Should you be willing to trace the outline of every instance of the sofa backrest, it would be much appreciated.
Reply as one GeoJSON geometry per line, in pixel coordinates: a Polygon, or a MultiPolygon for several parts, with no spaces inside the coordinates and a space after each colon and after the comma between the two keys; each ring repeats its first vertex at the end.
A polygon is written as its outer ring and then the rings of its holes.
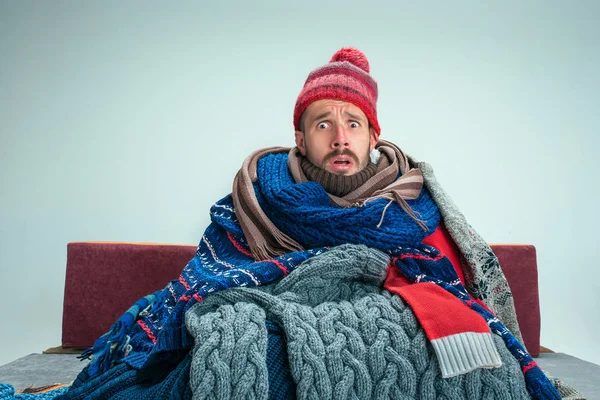
{"type": "Polygon", "coordinates": [[[90,348],[97,338],[109,330],[112,324],[138,299],[165,287],[170,280],[177,279],[182,269],[195,254],[196,246],[176,245],[88,242],[68,243],[67,250],[67,263],[63,310],[62,333],[62,348],[90,348]]]}
{"type": "MultiPolygon", "coordinates": [[[[68,243],[65,290],[63,310],[62,348],[90,348],[97,338],[109,330],[110,326],[138,299],[157,290],[164,288],[169,281],[177,279],[182,269],[195,254],[196,246],[178,245],[91,242],[68,243]]],[[[518,319],[526,347],[533,356],[537,356],[539,352],[540,318],[535,247],[527,245],[492,245],[513,292],[518,319]]]]}
{"type": "Polygon", "coordinates": [[[491,247],[498,259],[512,292],[514,300],[518,323],[522,333],[524,345],[533,357],[539,356],[540,348],[540,332],[541,324],[538,283],[538,273],[535,247],[531,245],[493,245],[492,243],[491,247]]]}

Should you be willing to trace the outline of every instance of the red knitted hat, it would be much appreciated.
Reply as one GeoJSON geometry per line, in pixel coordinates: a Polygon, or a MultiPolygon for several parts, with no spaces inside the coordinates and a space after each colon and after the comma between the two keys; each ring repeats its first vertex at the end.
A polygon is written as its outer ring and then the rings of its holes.
{"type": "Polygon", "coordinates": [[[377,118],[376,103],[378,95],[377,83],[369,74],[370,68],[367,58],[360,50],[353,48],[342,48],[334,54],[329,63],[312,71],[309,75],[296,101],[294,112],[294,124],[295,130],[300,130],[300,121],[302,114],[309,105],[317,100],[328,99],[346,101],[359,107],[365,114],[378,136],[380,135],[380,128],[377,118]]]}

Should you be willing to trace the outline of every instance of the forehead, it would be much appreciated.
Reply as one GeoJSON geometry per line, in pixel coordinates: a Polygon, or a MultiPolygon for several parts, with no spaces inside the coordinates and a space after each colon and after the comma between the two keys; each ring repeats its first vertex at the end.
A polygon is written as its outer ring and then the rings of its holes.
{"type": "Polygon", "coordinates": [[[327,112],[330,112],[334,114],[342,114],[346,112],[360,117],[366,120],[366,116],[360,108],[351,103],[339,100],[323,99],[325,100],[319,100],[312,103],[307,107],[304,113],[307,120],[312,119],[327,112]]]}

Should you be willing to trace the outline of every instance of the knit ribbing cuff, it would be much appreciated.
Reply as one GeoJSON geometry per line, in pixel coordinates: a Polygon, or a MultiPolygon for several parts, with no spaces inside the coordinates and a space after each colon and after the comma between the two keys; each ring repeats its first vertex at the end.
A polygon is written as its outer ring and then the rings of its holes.
{"type": "Polygon", "coordinates": [[[368,248],[368,252],[365,252],[368,256],[365,261],[366,261],[366,267],[365,271],[372,275],[379,276],[377,275],[382,275],[382,279],[385,279],[385,267],[382,270],[382,266],[386,266],[390,263],[390,257],[385,253],[381,251],[374,248],[368,248]]]}
{"type": "Polygon", "coordinates": [[[494,368],[502,366],[501,360],[490,333],[466,332],[443,337],[431,341],[439,363],[443,378],[448,378],[469,372],[479,368],[494,368]]]}
{"type": "Polygon", "coordinates": [[[489,368],[500,367],[502,363],[489,329],[486,320],[459,299],[439,286],[431,282],[423,282],[396,288],[388,288],[402,297],[410,306],[433,346],[439,363],[442,376],[446,378],[462,374],[478,368],[489,368]]]}

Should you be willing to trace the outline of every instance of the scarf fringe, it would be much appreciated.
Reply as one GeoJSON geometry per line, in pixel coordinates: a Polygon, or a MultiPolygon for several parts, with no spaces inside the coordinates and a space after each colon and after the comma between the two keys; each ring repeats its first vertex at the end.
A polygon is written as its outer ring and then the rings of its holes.
{"type": "Polygon", "coordinates": [[[275,240],[277,245],[263,240],[256,240],[252,241],[248,240],[249,245],[251,245],[252,253],[255,260],[265,260],[273,258],[273,254],[284,254],[293,251],[304,251],[305,249],[298,243],[280,231],[277,230],[272,232],[273,237],[275,240]]]}
{"type": "Polygon", "coordinates": [[[139,318],[147,315],[149,311],[158,312],[163,306],[167,290],[162,290],[141,298],[120,317],[111,327],[109,331],[96,340],[92,348],[87,349],[78,357],[80,360],[87,359],[91,360],[89,368],[90,377],[107,371],[114,365],[116,361],[126,356],[131,350],[130,341],[131,337],[128,333],[139,318]]]}
{"type": "Polygon", "coordinates": [[[122,358],[129,343],[129,335],[126,334],[129,328],[128,324],[120,320],[114,323],[109,331],[98,339],[92,348],[87,349],[77,358],[81,360],[88,359],[93,360],[90,364],[90,374],[94,375],[98,372],[106,372],[113,366],[115,361],[122,358]]]}
{"type": "MultiPolygon", "coordinates": [[[[405,199],[398,195],[394,192],[395,199],[402,209],[404,211],[415,221],[424,232],[428,232],[429,228],[427,227],[426,222],[421,219],[417,216],[418,212],[414,211],[410,206],[405,199]]],[[[385,213],[385,208],[384,211],[385,213]]],[[[383,215],[382,218],[383,220],[383,215]]]]}
{"type": "Polygon", "coordinates": [[[420,214],[412,209],[408,203],[401,197],[397,197],[396,199],[390,199],[390,200],[383,209],[381,217],[378,224],[377,223],[377,228],[380,228],[382,224],[387,210],[390,205],[395,201],[399,204],[403,211],[407,213],[419,226],[424,232],[428,232],[429,228],[427,227],[426,222],[419,218],[420,214]]]}

